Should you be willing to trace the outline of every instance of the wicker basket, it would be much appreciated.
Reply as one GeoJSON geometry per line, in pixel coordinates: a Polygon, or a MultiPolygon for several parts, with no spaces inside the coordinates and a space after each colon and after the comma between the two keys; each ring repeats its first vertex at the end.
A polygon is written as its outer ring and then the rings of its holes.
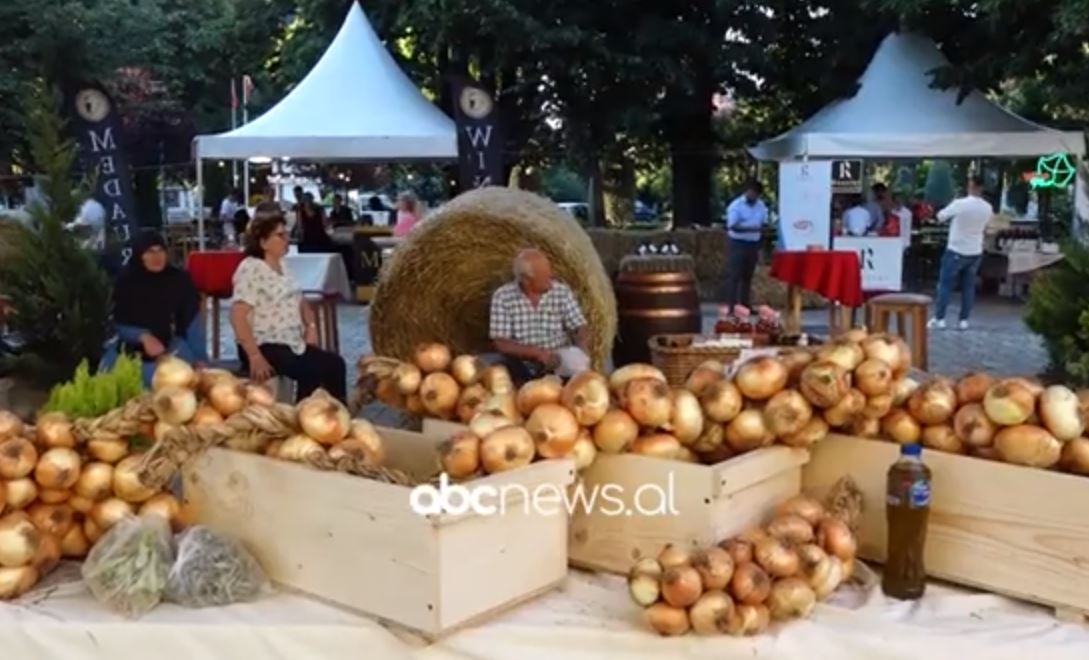
{"type": "MultiPolygon", "coordinates": [[[[726,365],[739,358],[741,351],[749,347],[728,347],[712,345],[708,346],[694,345],[698,339],[713,339],[720,336],[706,336],[694,334],[668,334],[651,337],[649,345],[653,365],[663,372],[671,386],[682,386],[689,374],[698,366],[707,360],[716,360],[726,365]]],[[[771,343],[769,335],[736,335],[737,338],[751,340],[753,347],[767,346],[771,343]]]]}

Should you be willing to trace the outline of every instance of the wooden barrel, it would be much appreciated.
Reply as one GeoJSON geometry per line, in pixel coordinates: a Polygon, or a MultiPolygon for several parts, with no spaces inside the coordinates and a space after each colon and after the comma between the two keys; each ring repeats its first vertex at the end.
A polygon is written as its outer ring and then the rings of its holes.
{"type": "Polygon", "coordinates": [[[702,318],[697,283],[692,272],[621,272],[617,277],[614,287],[617,300],[618,332],[613,351],[614,369],[635,362],[650,363],[651,359],[648,342],[653,335],[664,334],[700,333],[702,329],[702,318]]]}

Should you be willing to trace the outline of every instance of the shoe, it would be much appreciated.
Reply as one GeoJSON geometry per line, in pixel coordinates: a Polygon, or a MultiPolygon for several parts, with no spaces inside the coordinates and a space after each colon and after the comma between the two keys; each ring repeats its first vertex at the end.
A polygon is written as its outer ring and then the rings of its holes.
{"type": "Polygon", "coordinates": [[[969,328],[969,324],[967,320],[961,320],[958,325],[958,329],[961,331],[965,331],[969,328]]]}
{"type": "Polygon", "coordinates": [[[928,322],[927,326],[929,330],[930,329],[938,328],[936,329],[946,329],[946,323],[944,319],[931,318],[928,322]]]}

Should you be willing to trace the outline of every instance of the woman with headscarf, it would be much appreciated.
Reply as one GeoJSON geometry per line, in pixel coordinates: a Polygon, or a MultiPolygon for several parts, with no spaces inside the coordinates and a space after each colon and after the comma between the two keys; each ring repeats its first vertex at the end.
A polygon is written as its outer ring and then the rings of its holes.
{"type": "Polygon", "coordinates": [[[148,232],[136,238],[131,259],[119,275],[115,284],[113,319],[120,346],[108,351],[103,366],[109,368],[117,358],[118,348],[143,359],[144,386],[150,386],[156,360],[168,352],[195,366],[202,366],[208,362],[205,335],[199,312],[200,296],[187,272],[168,263],[166,244],[158,233],[148,232]]]}

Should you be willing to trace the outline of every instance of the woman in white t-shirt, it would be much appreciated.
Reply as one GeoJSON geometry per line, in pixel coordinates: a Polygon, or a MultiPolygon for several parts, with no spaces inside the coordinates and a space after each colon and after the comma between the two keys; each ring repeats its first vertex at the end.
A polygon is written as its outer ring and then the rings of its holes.
{"type": "Polygon", "coordinates": [[[233,275],[234,298],[230,314],[232,326],[241,348],[240,358],[255,380],[262,381],[277,373],[296,381],[297,398],[301,400],[320,387],[342,402],[346,402],[346,364],[341,356],[317,347],[318,337],[315,313],[305,301],[298,287],[283,267],[282,261],[288,250],[289,240],[285,219],[279,205],[274,202],[264,202],[258,206],[246,232],[246,257],[233,275]]]}

